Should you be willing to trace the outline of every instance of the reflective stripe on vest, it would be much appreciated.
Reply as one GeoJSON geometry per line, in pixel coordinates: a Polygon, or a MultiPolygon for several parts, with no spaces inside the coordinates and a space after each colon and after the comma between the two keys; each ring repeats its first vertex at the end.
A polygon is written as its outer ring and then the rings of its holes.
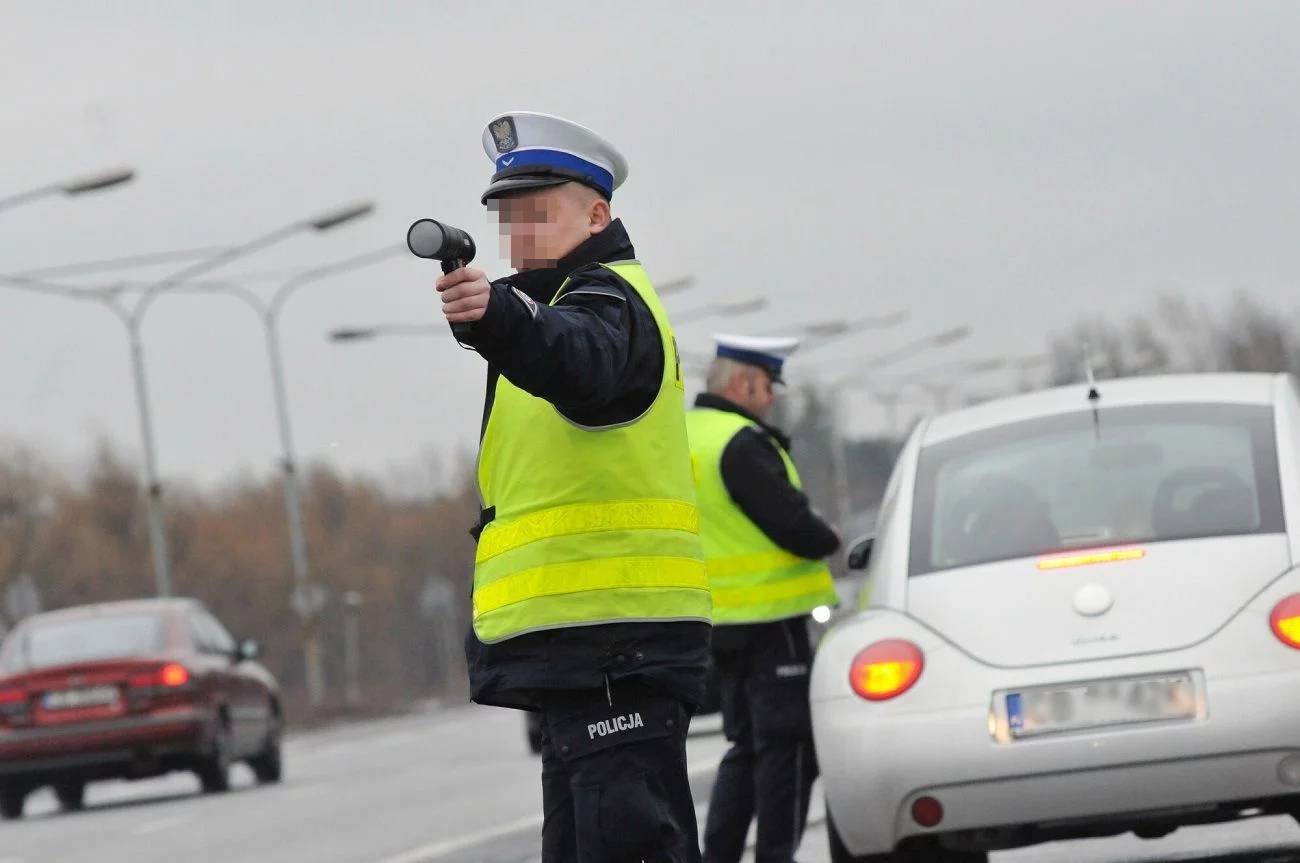
{"type": "Polygon", "coordinates": [[[699,537],[699,512],[696,506],[685,426],[684,390],[675,344],[665,313],[642,267],[634,261],[605,265],[640,295],[656,321],[664,348],[664,371],[657,397],[645,414],[630,422],[609,428],[582,428],[564,417],[550,404],[499,378],[480,454],[478,476],[482,505],[495,507],[495,517],[480,534],[474,577],[473,616],[476,635],[487,644],[535,630],[621,621],[710,620],[711,600],[699,537]]]}
{"type": "MultiPolygon", "coordinates": [[[[721,457],[728,443],[743,429],[756,427],[751,421],[734,412],[699,407],[688,412],[687,421],[701,513],[701,538],[713,597],[715,625],[767,622],[807,614],[818,606],[838,604],[830,571],[822,561],[802,558],[779,547],[741,511],[732,499],[721,476],[721,457]]],[[[797,471],[785,450],[773,442],[785,465],[789,481],[798,489],[801,485],[797,471]]]]}

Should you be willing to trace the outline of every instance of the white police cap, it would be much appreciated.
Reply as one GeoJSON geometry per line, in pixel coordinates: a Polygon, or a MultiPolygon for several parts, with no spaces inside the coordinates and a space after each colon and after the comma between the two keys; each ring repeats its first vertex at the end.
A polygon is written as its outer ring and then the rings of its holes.
{"type": "Polygon", "coordinates": [[[536,112],[516,111],[502,114],[490,120],[483,132],[482,141],[485,152],[495,163],[496,172],[482,198],[482,202],[510,192],[576,181],[595,189],[609,200],[628,175],[627,161],[611,143],[590,129],[560,117],[536,112]]]}
{"type": "Polygon", "coordinates": [[[780,381],[784,361],[798,349],[801,340],[796,337],[762,337],[721,334],[715,334],[713,338],[717,344],[717,356],[759,367],[765,371],[776,381],[780,381]]]}

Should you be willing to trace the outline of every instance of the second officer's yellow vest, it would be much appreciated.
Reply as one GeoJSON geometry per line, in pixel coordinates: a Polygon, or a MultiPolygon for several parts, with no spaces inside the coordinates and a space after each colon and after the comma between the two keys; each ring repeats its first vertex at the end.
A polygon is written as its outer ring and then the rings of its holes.
{"type": "Polygon", "coordinates": [[[495,507],[495,517],[480,534],[474,576],[473,625],[478,638],[487,644],[536,630],[624,621],[709,621],[711,603],[699,536],[699,513],[695,501],[685,423],[684,392],[674,338],[662,306],[643,268],[633,260],[605,265],[635,289],[655,318],[663,347],[664,369],[657,397],[643,416],[615,427],[587,428],[567,420],[549,403],[500,378],[481,447],[477,478],[484,507],[495,507]]]}
{"type": "MultiPolygon", "coordinates": [[[[768,622],[806,614],[818,606],[838,604],[831,574],[824,562],[800,557],[779,547],[749,519],[728,494],[721,473],[721,457],[728,443],[743,429],[754,427],[753,422],[734,412],[698,407],[686,415],[702,520],[701,535],[712,595],[715,625],[768,622]]],[[[801,487],[797,470],[783,447],[777,446],[792,485],[801,487]]]]}

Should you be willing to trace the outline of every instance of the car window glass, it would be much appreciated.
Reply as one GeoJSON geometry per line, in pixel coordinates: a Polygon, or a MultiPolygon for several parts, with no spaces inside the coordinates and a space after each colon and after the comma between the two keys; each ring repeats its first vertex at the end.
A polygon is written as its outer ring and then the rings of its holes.
{"type": "Polygon", "coordinates": [[[194,611],[186,615],[188,628],[195,647],[199,652],[208,653],[216,652],[215,644],[201,616],[194,611]]]}
{"type": "Polygon", "coordinates": [[[941,443],[923,450],[918,475],[910,567],[912,574],[1066,550],[1124,543],[1282,531],[1283,527],[1271,408],[1242,406],[1178,405],[1101,410],[1095,420],[1091,411],[1026,422],[941,443]]]}
{"type": "Polygon", "coordinates": [[[13,655],[14,667],[37,668],[69,663],[155,654],[163,648],[162,618],[155,614],[111,614],[72,620],[36,622],[23,630],[18,648],[13,655]]]}
{"type": "Polygon", "coordinates": [[[235,641],[226,629],[214,617],[205,613],[200,615],[215,651],[229,655],[235,651],[235,641]]]}

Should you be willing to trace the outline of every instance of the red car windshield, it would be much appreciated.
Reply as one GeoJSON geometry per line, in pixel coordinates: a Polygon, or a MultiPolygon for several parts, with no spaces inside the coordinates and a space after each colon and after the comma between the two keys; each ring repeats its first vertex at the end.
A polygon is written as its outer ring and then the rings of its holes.
{"type": "Polygon", "coordinates": [[[20,640],[15,649],[7,652],[4,670],[8,672],[82,662],[152,654],[163,648],[163,630],[161,617],[151,614],[119,614],[34,624],[15,634],[20,640]]]}

